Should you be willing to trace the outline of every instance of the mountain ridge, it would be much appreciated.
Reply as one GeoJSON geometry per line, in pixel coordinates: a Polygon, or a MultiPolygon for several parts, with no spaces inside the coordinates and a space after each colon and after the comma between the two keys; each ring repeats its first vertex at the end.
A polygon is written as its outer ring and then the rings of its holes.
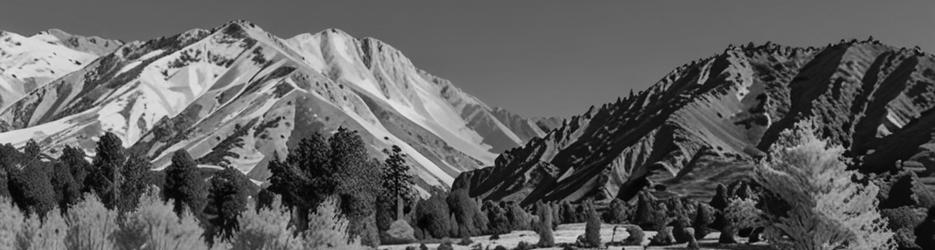
{"type": "Polygon", "coordinates": [[[521,145],[527,135],[542,133],[537,126],[509,127],[494,115],[494,109],[445,80],[418,69],[400,51],[374,38],[357,39],[337,29],[327,29],[316,34],[306,33],[283,39],[266,32],[249,21],[236,20],[211,29],[193,29],[176,35],[123,44],[112,53],[102,56],[85,66],[31,92],[0,112],[0,141],[21,145],[30,139],[37,139],[46,153],[55,155],[63,145],[76,145],[93,152],[94,138],[107,131],[117,134],[132,151],[151,158],[157,170],[167,166],[172,151],[183,149],[190,152],[204,167],[232,165],[261,183],[268,175],[264,165],[278,153],[281,158],[298,140],[314,131],[328,132],[343,126],[359,131],[375,157],[381,158],[382,149],[398,144],[414,163],[421,188],[426,189],[432,186],[447,187],[458,173],[492,162],[498,150],[521,145]]]}

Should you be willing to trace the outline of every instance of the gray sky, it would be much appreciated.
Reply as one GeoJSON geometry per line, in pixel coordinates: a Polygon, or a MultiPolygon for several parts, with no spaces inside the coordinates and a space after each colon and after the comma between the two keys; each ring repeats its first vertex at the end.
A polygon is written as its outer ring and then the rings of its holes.
{"type": "Polygon", "coordinates": [[[281,37],[335,27],[359,37],[374,37],[389,43],[401,50],[419,67],[447,79],[490,104],[503,107],[527,116],[567,116],[583,112],[590,105],[598,105],[626,95],[630,89],[641,90],[652,84],[678,65],[722,51],[729,44],[772,41],[780,44],[802,46],[822,46],[842,39],[874,37],[888,44],[907,47],[918,46],[931,53],[935,47],[935,1],[646,1],[634,2],[612,1],[343,1],[258,1],[200,0],[190,1],[81,0],[48,1],[40,0],[0,0],[0,28],[26,35],[50,28],[59,28],[75,34],[94,35],[126,40],[138,40],[173,34],[195,27],[210,28],[233,19],[246,19],[281,37]]]}

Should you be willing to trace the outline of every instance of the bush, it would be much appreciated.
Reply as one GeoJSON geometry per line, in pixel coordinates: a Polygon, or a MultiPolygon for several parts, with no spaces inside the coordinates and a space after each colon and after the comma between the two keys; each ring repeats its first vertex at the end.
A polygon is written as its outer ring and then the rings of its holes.
{"type": "Polygon", "coordinates": [[[708,204],[698,203],[696,210],[695,217],[692,223],[692,227],[694,228],[695,234],[695,239],[704,239],[711,231],[711,225],[714,224],[716,212],[714,208],[708,204]]]}
{"type": "Polygon", "coordinates": [[[0,249],[14,249],[16,245],[16,241],[17,235],[22,227],[24,222],[25,216],[21,211],[14,206],[8,197],[0,196],[0,249]]]}
{"type": "Polygon", "coordinates": [[[55,208],[41,220],[35,215],[26,219],[24,226],[19,232],[17,241],[18,249],[64,249],[67,226],[59,211],[55,208]]]}
{"type": "Polygon", "coordinates": [[[340,212],[337,200],[334,198],[329,198],[320,204],[315,213],[309,216],[308,228],[304,233],[304,243],[303,248],[308,249],[317,249],[328,248],[345,249],[360,245],[359,241],[351,236],[349,232],[349,222],[340,212]]]}
{"type": "Polygon", "coordinates": [[[883,209],[881,211],[882,216],[888,219],[890,229],[896,233],[895,239],[898,247],[905,249],[916,249],[921,247],[915,243],[916,237],[913,233],[913,230],[925,220],[926,213],[926,209],[908,206],[907,206],[897,208],[883,209]]]}
{"type": "Polygon", "coordinates": [[[593,205],[590,201],[586,201],[584,206],[587,211],[587,220],[585,230],[585,242],[588,246],[593,247],[601,247],[601,242],[600,234],[601,222],[599,216],[596,211],[593,205]]]}
{"type": "Polygon", "coordinates": [[[923,249],[935,249],[935,207],[933,207],[928,209],[927,214],[923,222],[918,225],[913,231],[916,237],[915,243],[923,249]]]}
{"type": "Polygon", "coordinates": [[[847,166],[841,159],[844,148],[836,145],[830,145],[816,136],[814,132],[815,126],[811,121],[797,123],[793,129],[784,131],[771,148],[769,160],[756,166],[754,173],[757,183],[786,203],[792,205],[792,209],[783,214],[774,214],[765,233],[766,239],[782,248],[836,248],[869,249],[894,248],[893,234],[886,226],[886,219],[881,217],[877,208],[879,187],[871,183],[864,185],[851,180],[864,178],[860,173],[847,170],[847,166]]]}
{"type": "Polygon", "coordinates": [[[536,248],[536,246],[525,241],[520,241],[514,249],[515,250],[531,250],[536,248]]]}
{"type": "Polygon", "coordinates": [[[528,230],[533,229],[531,223],[533,217],[521,207],[518,203],[512,202],[508,202],[507,211],[507,216],[512,226],[512,230],[528,230]]]}
{"type": "Polygon", "coordinates": [[[473,243],[473,241],[470,237],[466,236],[463,236],[458,243],[458,245],[465,246],[467,246],[473,243]]]}
{"type": "Polygon", "coordinates": [[[673,227],[665,227],[658,231],[657,230],[657,234],[650,238],[649,246],[660,246],[671,245],[675,243],[673,232],[673,227]]]}
{"type": "Polygon", "coordinates": [[[628,211],[626,202],[619,199],[615,199],[610,202],[607,211],[606,210],[603,217],[605,222],[610,223],[618,224],[627,222],[628,215],[628,211]]]}
{"type": "Polygon", "coordinates": [[[179,217],[174,213],[172,204],[162,202],[156,193],[151,190],[141,197],[139,209],[128,214],[117,233],[118,245],[125,249],[140,249],[144,247],[151,249],[209,249],[202,237],[204,232],[192,214],[185,209],[179,217]]]}
{"type": "Polygon", "coordinates": [[[623,240],[623,245],[641,245],[645,237],[645,233],[639,226],[627,224],[629,225],[622,225],[626,230],[628,234],[627,238],[623,240]]]}
{"type": "Polygon", "coordinates": [[[459,225],[458,234],[453,236],[470,236],[479,235],[484,232],[488,231],[487,228],[488,221],[486,216],[482,214],[477,204],[473,199],[469,197],[466,189],[456,189],[451,192],[447,200],[448,206],[459,225]]]}
{"type": "Polygon", "coordinates": [[[493,201],[487,200],[482,207],[482,211],[484,211],[487,217],[488,221],[488,234],[503,234],[511,232],[511,225],[509,220],[505,209],[493,201]]]}
{"type": "Polygon", "coordinates": [[[435,238],[443,238],[449,236],[449,210],[444,195],[444,191],[436,191],[428,199],[419,201],[416,208],[416,225],[423,230],[424,230],[431,236],[435,238]]]}
{"type": "Polygon", "coordinates": [[[451,241],[447,240],[446,240],[440,244],[437,248],[437,250],[454,250],[453,246],[451,241]]]}
{"type": "Polygon", "coordinates": [[[105,250],[117,248],[111,240],[118,228],[117,219],[118,215],[116,211],[106,209],[104,205],[97,196],[90,194],[85,196],[84,200],[79,202],[68,210],[65,220],[69,227],[65,243],[68,249],[98,249],[105,250]]]}
{"type": "Polygon", "coordinates": [[[297,249],[301,247],[301,241],[293,236],[293,232],[288,223],[282,223],[290,220],[290,213],[288,209],[283,206],[281,200],[278,196],[274,196],[269,206],[258,208],[256,202],[248,202],[247,208],[241,215],[238,221],[239,229],[231,236],[230,240],[233,250],[268,249],[297,249]]]}

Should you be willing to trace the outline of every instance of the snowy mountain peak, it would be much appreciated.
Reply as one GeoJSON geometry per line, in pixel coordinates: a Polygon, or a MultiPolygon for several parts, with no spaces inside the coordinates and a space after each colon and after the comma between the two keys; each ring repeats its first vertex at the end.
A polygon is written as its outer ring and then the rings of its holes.
{"type": "MultiPolygon", "coordinates": [[[[542,134],[541,128],[517,115],[494,109],[445,80],[418,69],[402,52],[375,38],[358,39],[338,29],[329,29],[313,34],[301,34],[282,40],[249,21],[235,20],[209,30],[193,29],[176,35],[123,44],[108,54],[15,100],[0,112],[0,141],[22,146],[31,138],[41,142],[46,153],[57,154],[63,145],[78,145],[93,153],[95,138],[108,131],[116,134],[134,151],[150,157],[157,169],[167,166],[173,151],[186,150],[206,166],[234,166],[261,183],[269,174],[265,166],[278,152],[280,158],[302,138],[316,131],[329,133],[341,126],[357,130],[369,145],[375,157],[382,158],[381,150],[394,145],[400,146],[414,165],[422,187],[450,185],[457,173],[493,164],[496,154],[519,145],[532,136],[542,134]]],[[[70,49],[60,43],[41,41],[44,45],[70,49]]],[[[43,37],[59,37],[52,30],[43,37]]]]}

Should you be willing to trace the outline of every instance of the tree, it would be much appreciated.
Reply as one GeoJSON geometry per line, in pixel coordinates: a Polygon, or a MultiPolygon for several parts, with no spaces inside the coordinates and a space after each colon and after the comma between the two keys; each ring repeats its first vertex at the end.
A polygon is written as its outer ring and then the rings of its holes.
{"type": "Polygon", "coordinates": [[[231,167],[225,167],[224,169],[215,173],[209,182],[208,201],[204,211],[211,225],[206,231],[207,235],[205,238],[211,241],[216,237],[226,240],[230,238],[238,228],[238,223],[237,219],[246,208],[248,194],[246,189],[247,185],[252,185],[247,178],[239,171],[231,167]]]}
{"type": "Polygon", "coordinates": [[[448,222],[449,209],[446,201],[446,197],[443,191],[436,190],[428,199],[419,201],[417,204],[415,217],[416,225],[423,230],[425,230],[427,235],[436,238],[441,238],[449,236],[450,226],[448,222]]]}
{"type": "Polygon", "coordinates": [[[16,208],[12,202],[8,197],[0,197],[0,249],[15,249],[16,245],[17,236],[23,225],[25,217],[21,210],[16,208]]]}
{"type": "Polygon", "coordinates": [[[654,218],[653,211],[655,211],[652,204],[652,200],[650,196],[645,192],[640,192],[638,195],[636,211],[635,212],[630,220],[635,224],[640,226],[644,228],[649,227],[656,221],[654,218]]]}
{"type": "Polygon", "coordinates": [[[702,203],[698,203],[696,210],[695,217],[692,224],[695,232],[695,238],[700,240],[705,238],[711,231],[710,229],[716,218],[715,219],[716,210],[711,206],[707,204],[702,203]]]}
{"type": "Polygon", "coordinates": [[[136,209],[139,203],[140,199],[146,188],[146,184],[145,180],[146,176],[149,172],[150,164],[144,156],[133,154],[128,157],[124,165],[120,170],[120,174],[123,178],[123,182],[119,183],[120,189],[119,196],[120,198],[117,202],[118,211],[122,213],[128,212],[136,209]]]}
{"type": "Polygon", "coordinates": [[[601,247],[601,241],[600,234],[601,222],[599,216],[596,211],[592,202],[589,200],[584,203],[585,208],[587,212],[587,220],[585,228],[585,242],[591,247],[601,247]]]}
{"type": "Polygon", "coordinates": [[[409,172],[410,167],[406,163],[405,158],[405,154],[401,153],[401,148],[393,144],[392,150],[383,150],[389,156],[384,162],[384,168],[383,187],[391,197],[395,197],[396,219],[403,218],[403,205],[412,200],[412,186],[414,183],[412,175],[409,172]]]}
{"type": "Polygon", "coordinates": [[[239,219],[239,229],[231,236],[230,241],[233,250],[274,249],[300,249],[302,243],[300,238],[296,237],[289,223],[282,223],[290,220],[290,213],[288,208],[282,205],[280,197],[275,196],[269,206],[263,207],[259,207],[253,202],[249,203],[247,208],[239,219]]]}
{"type": "Polygon", "coordinates": [[[916,236],[915,243],[924,249],[935,249],[935,207],[931,207],[933,208],[928,208],[927,214],[925,218],[914,230],[915,236],[916,236]]]}
{"type": "Polygon", "coordinates": [[[726,208],[729,202],[728,198],[727,189],[724,185],[719,183],[716,188],[716,192],[709,204],[715,209],[722,210],[726,208]]]}
{"type": "Polygon", "coordinates": [[[28,213],[36,213],[43,217],[47,212],[55,208],[58,203],[56,199],[55,190],[50,180],[51,172],[51,166],[36,159],[33,159],[21,164],[26,164],[18,169],[13,169],[9,184],[11,199],[22,209],[28,213]]]}
{"type": "Polygon", "coordinates": [[[481,212],[476,202],[468,195],[468,191],[465,189],[456,189],[451,191],[451,192],[447,199],[448,206],[460,226],[457,230],[458,234],[452,236],[461,236],[459,237],[479,235],[487,230],[488,219],[481,212]]]}
{"type": "Polygon", "coordinates": [[[90,187],[101,199],[102,203],[109,209],[113,209],[116,205],[119,191],[119,183],[122,178],[119,174],[118,168],[124,165],[125,160],[124,151],[121,140],[113,133],[108,132],[101,136],[97,144],[96,153],[94,158],[93,167],[91,172],[86,180],[86,185],[90,187]]]}
{"type": "Polygon", "coordinates": [[[67,209],[72,205],[78,202],[81,197],[81,185],[78,184],[73,177],[72,172],[66,165],[60,162],[55,162],[52,166],[53,170],[50,174],[52,175],[50,181],[55,194],[55,200],[58,201],[58,205],[62,210],[67,212],[67,209]]]}
{"type": "Polygon", "coordinates": [[[290,151],[285,160],[276,159],[270,162],[268,168],[271,174],[269,179],[270,185],[267,190],[281,196],[283,204],[292,208],[297,211],[297,230],[304,230],[307,224],[308,211],[316,206],[326,196],[334,194],[338,181],[335,177],[337,170],[330,162],[331,150],[327,140],[319,133],[315,133],[311,136],[303,139],[290,151]]]}
{"type": "Polygon", "coordinates": [[[555,242],[553,234],[552,225],[552,212],[550,206],[546,205],[541,200],[536,203],[538,219],[538,223],[536,227],[536,231],[539,236],[538,247],[544,247],[542,248],[550,247],[554,246],[555,242]]]}
{"type": "Polygon", "coordinates": [[[41,148],[38,143],[34,140],[30,139],[32,140],[27,141],[26,145],[24,146],[23,151],[25,155],[28,159],[39,160],[39,159],[41,155],[41,148]]]}
{"type": "Polygon", "coordinates": [[[303,249],[346,249],[355,247],[360,245],[360,241],[349,234],[349,222],[340,212],[337,199],[329,198],[320,204],[315,213],[310,216],[308,230],[305,231],[303,249]]]}
{"type": "Polygon", "coordinates": [[[375,210],[376,197],[382,192],[380,164],[371,158],[367,152],[365,144],[356,131],[352,131],[340,127],[337,132],[328,140],[331,147],[330,163],[337,171],[334,176],[338,184],[335,191],[341,200],[341,209],[350,221],[350,237],[360,237],[363,245],[375,246],[379,244],[379,235],[376,228],[375,219],[375,210]]]}
{"type": "Polygon", "coordinates": [[[754,170],[756,182],[793,208],[783,214],[770,214],[768,227],[765,235],[767,239],[781,247],[805,249],[810,248],[888,249],[894,248],[893,233],[888,230],[886,219],[882,218],[877,208],[879,188],[874,183],[860,184],[851,180],[865,178],[859,173],[847,170],[847,164],[841,159],[844,147],[829,144],[815,135],[815,126],[810,120],[796,124],[794,128],[784,131],[771,148],[769,160],[757,165],[754,170]]]}
{"type": "Polygon", "coordinates": [[[203,209],[207,195],[204,181],[200,175],[196,164],[187,151],[179,150],[173,154],[171,165],[165,168],[165,183],[162,189],[162,196],[164,201],[172,200],[173,204],[173,210],[176,214],[181,215],[186,206],[193,213],[200,213],[203,209]]]}
{"type": "Polygon", "coordinates": [[[70,146],[65,146],[63,149],[62,154],[57,160],[66,167],[70,172],[73,180],[78,187],[80,193],[92,192],[86,188],[85,182],[88,175],[89,175],[92,168],[91,164],[85,159],[86,155],[83,150],[70,146]]]}
{"type": "Polygon", "coordinates": [[[17,249],[64,249],[67,226],[60,214],[60,210],[54,209],[41,219],[39,216],[32,216],[26,219],[23,227],[17,237],[17,249]]]}

